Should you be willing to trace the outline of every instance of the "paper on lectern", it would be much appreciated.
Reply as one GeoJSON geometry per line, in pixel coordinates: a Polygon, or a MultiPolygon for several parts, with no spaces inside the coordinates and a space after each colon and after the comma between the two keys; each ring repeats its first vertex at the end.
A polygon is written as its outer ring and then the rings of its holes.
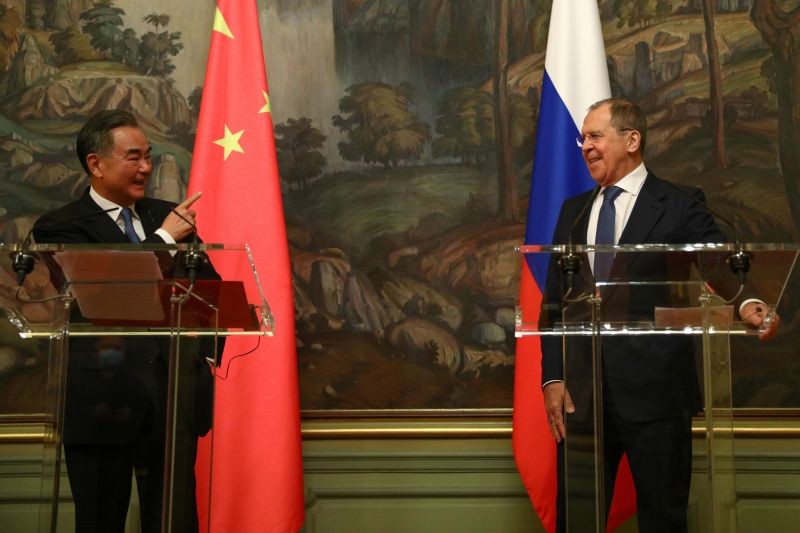
{"type": "Polygon", "coordinates": [[[88,250],[56,252],[53,257],[63,271],[70,291],[77,301],[83,316],[89,319],[119,320],[164,321],[165,315],[160,297],[158,281],[163,279],[155,253],[148,251],[88,250]]]}

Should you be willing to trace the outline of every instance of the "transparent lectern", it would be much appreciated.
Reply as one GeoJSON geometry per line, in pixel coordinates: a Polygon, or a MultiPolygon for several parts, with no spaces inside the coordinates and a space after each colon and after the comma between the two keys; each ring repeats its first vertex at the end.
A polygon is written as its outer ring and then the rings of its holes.
{"type": "Polygon", "coordinates": [[[607,475],[603,469],[605,416],[604,403],[614,403],[614,412],[647,419],[685,404],[691,411],[702,409],[705,427],[706,486],[697,492],[704,495],[701,531],[731,532],[736,530],[736,493],[730,360],[730,336],[758,334],[758,330],[743,322],[738,315],[738,304],[749,298],[758,298],[769,307],[768,321],[782,305],[787,279],[797,270],[800,245],[794,244],[687,244],[675,245],[653,244],[609,246],[567,245],[533,245],[519,247],[544,296],[540,309],[518,309],[516,336],[538,335],[552,368],[554,359],[576,406],[575,414],[566,414],[567,436],[565,440],[563,472],[567,530],[571,532],[605,531],[607,475]],[[608,280],[594,280],[591,267],[597,254],[614,254],[608,280]]]}
{"type": "MultiPolygon", "coordinates": [[[[137,471],[137,482],[164,489],[149,492],[161,495],[160,531],[186,531],[196,519],[194,508],[193,471],[210,478],[212,451],[203,465],[193,461],[197,438],[212,426],[213,388],[224,338],[233,335],[255,336],[272,335],[272,319],[248,248],[243,245],[195,244],[143,246],[145,245],[63,245],[3,246],[0,302],[8,321],[0,331],[0,356],[12,354],[0,363],[3,387],[0,397],[0,454],[19,453],[15,443],[41,443],[40,488],[21,487],[23,498],[38,502],[37,523],[26,530],[50,531],[71,530],[74,516],[58,504],[65,489],[63,443],[87,444],[102,449],[104,453],[127,453],[136,464],[140,450],[163,454],[163,472],[137,471]],[[12,265],[24,252],[36,262],[20,286],[12,265]],[[213,267],[248,273],[246,279],[213,279],[213,267]]],[[[129,522],[138,523],[138,517],[129,513],[129,522]]],[[[139,506],[159,504],[140,500],[139,506]]],[[[208,502],[198,508],[210,509],[208,502]]]]}

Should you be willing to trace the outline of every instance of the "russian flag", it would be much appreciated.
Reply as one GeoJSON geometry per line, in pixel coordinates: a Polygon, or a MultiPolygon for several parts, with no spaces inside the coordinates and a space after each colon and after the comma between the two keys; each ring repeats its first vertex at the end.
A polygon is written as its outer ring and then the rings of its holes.
{"type": "MultiPolygon", "coordinates": [[[[553,0],[537,129],[536,150],[530,194],[525,244],[547,244],[551,243],[560,208],[565,199],[588,190],[594,186],[576,141],[580,136],[579,130],[589,106],[597,101],[611,96],[600,18],[596,0],[553,0]]],[[[548,427],[541,388],[541,351],[539,337],[529,336],[518,339],[516,351],[513,427],[513,447],[516,463],[526,489],[547,532],[554,532],[556,528],[556,446],[548,427]]],[[[537,323],[547,269],[547,260],[524,260],[520,288],[520,303],[525,323],[537,323]]],[[[635,503],[629,470],[626,462],[618,477],[614,503],[608,521],[608,530],[612,531],[635,511],[635,503]]]]}

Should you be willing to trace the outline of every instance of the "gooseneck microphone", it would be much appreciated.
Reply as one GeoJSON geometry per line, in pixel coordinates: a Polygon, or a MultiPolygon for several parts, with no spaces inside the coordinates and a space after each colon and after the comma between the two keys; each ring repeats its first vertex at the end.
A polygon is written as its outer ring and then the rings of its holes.
{"type": "Polygon", "coordinates": [[[574,220],[570,228],[567,246],[567,253],[558,258],[558,263],[567,279],[567,294],[572,290],[574,277],[580,270],[582,261],[578,255],[573,252],[573,234],[579,222],[600,193],[601,187],[596,186],[574,220]]]}
{"type": "Polygon", "coordinates": [[[664,180],[673,188],[692,200],[695,204],[699,205],[706,211],[716,218],[725,223],[732,230],[735,251],[727,260],[731,270],[735,274],[739,277],[740,287],[740,292],[746,281],[746,276],[750,269],[750,262],[752,254],[744,251],[738,237],[738,233],[733,223],[703,202],[672,182],[664,180]]]}
{"type": "Polygon", "coordinates": [[[73,217],[42,223],[38,227],[34,226],[28,231],[25,238],[21,244],[20,249],[11,253],[12,267],[16,274],[17,286],[22,286],[27,275],[31,273],[34,267],[36,260],[36,256],[29,249],[34,229],[40,229],[89,218],[119,210],[119,206],[107,209],[100,210],[73,217]]]}
{"type": "Polygon", "coordinates": [[[190,285],[194,285],[199,269],[208,262],[207,256],[196,248],[199,243],[199,239],[196,225],[172,207],[171,211],[182,220],[192,227],[193,231],[193,236],[191,246],[184,256],[184,265],[190,285]]]}

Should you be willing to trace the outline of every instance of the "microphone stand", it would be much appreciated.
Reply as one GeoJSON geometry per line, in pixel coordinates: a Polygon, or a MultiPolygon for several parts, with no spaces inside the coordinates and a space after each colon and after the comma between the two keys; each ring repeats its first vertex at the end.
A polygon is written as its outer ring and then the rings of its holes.
{"type": "Polygon", "coordinates": [[[561,267],[562,273],[566,278],[566,285],[567,289],[563,297],[563,301],[567,303],[575,303],[583,300],[587,297],[583,295],[570,300],[569,296],[573,289],[574,279],[575,275],[579,272],[583,261],[573,250],[573,233],[578,223],[584,215],[587,210],[594,202],[601,190],[601,186],[596,186],[592,192],[588,200],[575,218],[570,229],[566,253],[558,258],[558,265],[561,267]]]}
{"type": "Polygon", "coordinates": [[[726,224],[731,230],[733,234],[734,253],[727,258],[726,262],[728,263],[731,270],[739,279],[739,288],[735,295],[728,300],[723,299],[723,302],[727,305],[735,301],[743,291],[747,274],[750,271],[752,254],[743,250],[743,246],[739,240],[737,231],[733,223],[716,211],[709,207],[706,203],[702,202],[672,182],[666,181],[673,188],[696,203],[713,216],[726,224]]]}
{"type": "Polygon", "coordinates": [[[181,304],[185,303],[192,293],[199,269],[208,262],[207,256],[202,252],[196,249],[199,243],[199,239],[196,225],[189,220],[175,209],[170,209],[174,214],[193,228],[193,237],[189,248],[184,256],[184,266],[189,282],[189,286],[186,293],[182,299],[181,304]]]}
{"type": "Polygon", "coordinates": [[[28,250],[28,243],[24,241],[20,250],[11,253],[10,257],[12,260],[12,268],[16,273],[16,283],[19,288],[23,286],[26,276],[32,272],[36,261],[36,256],[28,250]]]}
{"type": "MultiPolygon", "coordinates": [[[[35,225],[27,233],[19,249],[9,254],[12,261],[12,267],[16,274],[17,287],[22,287],[26,276],[32,272],[36,262],[36,255],[29,250],[35,225]]],[[[39,227],[40,229],[45,227],[57,225],[88,218],[118,210],[118,206],[117,207],[101,210],[87,214],[81,215],[60,220],[43,223],[39,227]]]]}

